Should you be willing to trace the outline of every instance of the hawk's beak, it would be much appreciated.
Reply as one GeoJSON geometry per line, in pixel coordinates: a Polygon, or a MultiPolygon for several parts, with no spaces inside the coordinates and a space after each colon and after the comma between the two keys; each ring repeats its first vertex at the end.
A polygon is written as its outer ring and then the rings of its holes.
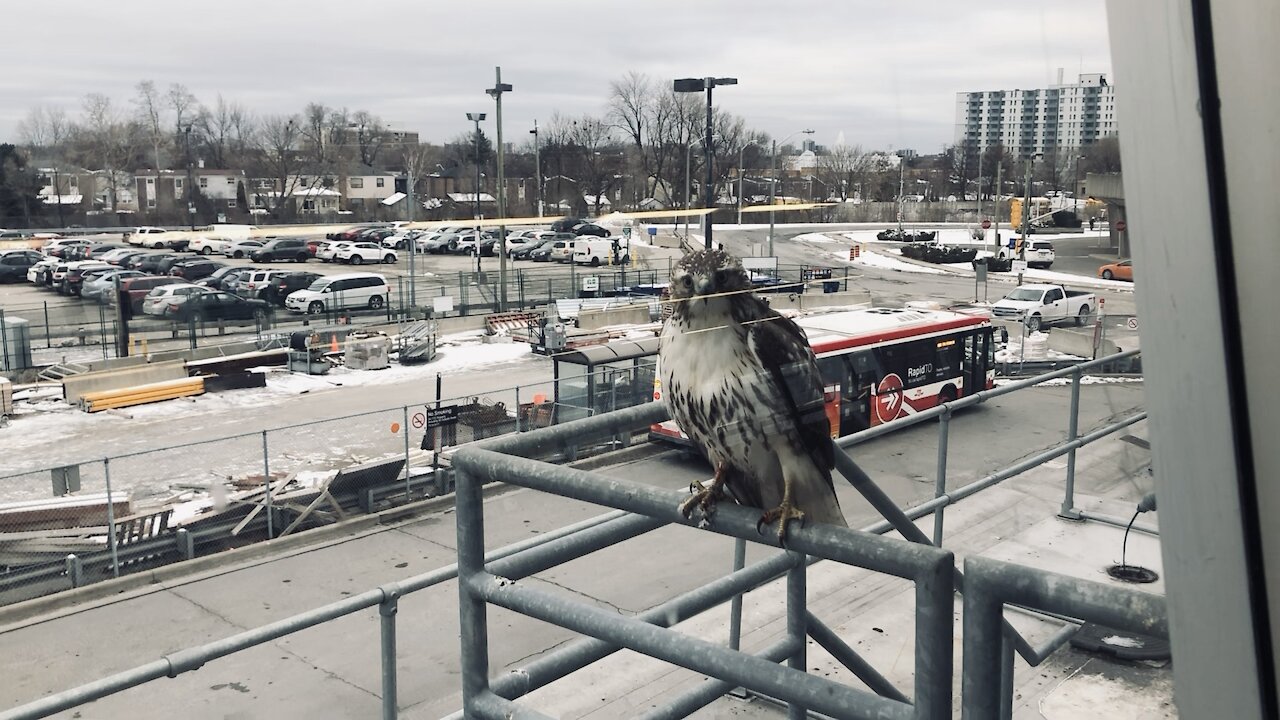
{"type": "Polygon", "coordinates": [[[701,277],[696,281],[695,288],[696,295],[706,295],[710,294],[713,288],[710,278],[705,277],[701,277]]]}

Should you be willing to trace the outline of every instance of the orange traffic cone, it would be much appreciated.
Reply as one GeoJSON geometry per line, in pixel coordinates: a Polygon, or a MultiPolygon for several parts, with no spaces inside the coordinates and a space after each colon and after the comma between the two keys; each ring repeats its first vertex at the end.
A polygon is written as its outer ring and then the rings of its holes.
{"type": "Polygon", "coordinates": [[[336,353],[340,351],[338,340],[335,334],[331,339],[330,348],[331,352],[336,353]]]}

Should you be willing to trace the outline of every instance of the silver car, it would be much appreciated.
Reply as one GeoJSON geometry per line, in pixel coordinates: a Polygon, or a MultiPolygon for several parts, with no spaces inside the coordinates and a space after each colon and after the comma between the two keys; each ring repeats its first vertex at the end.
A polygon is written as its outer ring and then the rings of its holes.
{"type": "Polygon", "coordinates": [[[180,307],[190,296],[212,291],[207,288],[192,284],[172,284],[153,288],[143,300],[142,307],[143,314],[158,317],[166,317],[174,315],[180,307]]]}

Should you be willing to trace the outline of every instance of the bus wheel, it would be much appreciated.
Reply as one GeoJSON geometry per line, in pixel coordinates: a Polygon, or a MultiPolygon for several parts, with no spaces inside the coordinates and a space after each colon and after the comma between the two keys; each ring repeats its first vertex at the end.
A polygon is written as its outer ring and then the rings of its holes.
{"type": "Polygon", "coordinates": [[[939,405],[955,401],[957,394],[956,388],[951,385],[946,385],[940,390],[938,397],[938,401],[939,405]]]}

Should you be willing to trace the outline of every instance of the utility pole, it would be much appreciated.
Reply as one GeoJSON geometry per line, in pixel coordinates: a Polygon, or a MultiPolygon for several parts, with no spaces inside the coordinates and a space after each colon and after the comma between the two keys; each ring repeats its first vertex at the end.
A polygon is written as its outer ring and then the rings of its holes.
{"type": "MultiPolygon", "coordinates": [[[[770,257],[774,257],[774,239],[776,192],[777,180],[777,154],[778,142],[775,138],[771,144],[770,192],[770,208],[768,242],[768,253],[770,257]]],[[[811,129],[805,129],[787,136],[783,141],[784,144],[792,138],[800,134],[812,135],[815,131],[811,129]]]]}
{"type": "MultiPolygon", "coordinates": [[[[415,265],[417,242],[415,237],[408,240],[409,253],[408,258],[410,309],[416,308],[416,276],[415,265]]],[[[412,163],[407,163],[411,166],[408,168],[406,189],[407,213],[407,220],[411,229],[416,217],[414,184],[415,180],[412,163]]]]}
{"type": "Polygon", "coordinates": [[[541,171],[540,157],[539,133],[536,119],[535,118],[533,130],[529,131],[534,137],[535,149],[535,190],[537,198],[537,215],[540,219],[544,216],[543,183],[541,171]]]}
{"type": "Polygon", "coordinates": [[[897,207],[897,220],[899,235],[901,237],[903,230],[902,204],[903,200],[905,169],[905,158],[900,152],[899,156],[900,174],[900,182],[897,207]]]}
{"type": "MultiPolygon", "coordinates": [[[[193,173],[192,162],[190,150],[190,135],[192,127],[189,125],[184,128],[185,148],[187,171],[187,211],[189,220],[190,230],[194,232],[195,209],[193,195],[194,190],[192,177],[193,173]]],[[[156,172],[159,173],[159,167],[156,172]]]]}
{"type": "MultiPolygon", "coordinates": [[[[495,99],[495,116],[497,147],[497,209],[499,221],[506,219],[505,193],[504,154],[502,128],[502,111],[501,98],[503,93],[513,91],[513,85],[501,83],[501,67],[495,67],[495,86],[485,92],[495,99]]],[[[499,285],[498,308],[499,312],[505,312],[507,308],[507,256],[505,224],[500,224],[498,241],[495,245],[499,258],[499,285]]],[[[476,250],[479,254],[479,245],[476,250]]]]}
{"type": "MultiPolygon", "coordinates": [[[[704,155],[706,166],[705,178],[706,184],[704,195],[705,209],[714,210],[715,204],[713,181],[713,112],[712,91],[715,86],[737,85],[737,78],[708,76],[704,78],[676,79],[672,85],[675,92],[706,92],[706,105],[704,155]]],[[[713,249],[713,213],[709,212],[704,218],[705,249],[713,249]]]]}
{"type": "Polygon", "coordinates": [[[54,181],[55,196],[57,204],[59,223],[59,228],[65,228],[65,224],[63,212],[62,191],[60,181],[59,169],[55,165],[54,170],[54,181]]]}
{"type": "Polygon", "coordinates": [[[999,255],[999,247],[1000,241],[999,228],[1000,208],[999,203],[1001,194],[1002,182],[1002,162],[997,164],[996,188],[993,198],[994,233],[994,240],[996,248],[996,254],[999,255]]]}
{"type": "Polygon", "coordinates": [[[474,140],[476,172],[473,199],[475,227],[475,244],[477,285],[480,281],[479,277],[481,270],[481,260],[482,254],[480,249],[482,236],[482,229],[479,222],[481,218],[479,197],[481,180],[480,151],[480,130],[479,125],[486,117],[486,113],[467,113],[467,119],[474,123],[474,140]]]}
{"type": "MultiPolygon", "coordinates": [[[[1018,255],[1019,261],[1025,262],[1025,255],[1030,229],[1031,207],[1030,209],[1032,171],[1035,153],[1027,157],[1025,172],[1025,194],[1021,220],[1021,238],[1018,255]]],[[[1017,277],[1017,284],[1021,286],[1023,279],[1023,274],[1020,270],[1017,277]]]]}

